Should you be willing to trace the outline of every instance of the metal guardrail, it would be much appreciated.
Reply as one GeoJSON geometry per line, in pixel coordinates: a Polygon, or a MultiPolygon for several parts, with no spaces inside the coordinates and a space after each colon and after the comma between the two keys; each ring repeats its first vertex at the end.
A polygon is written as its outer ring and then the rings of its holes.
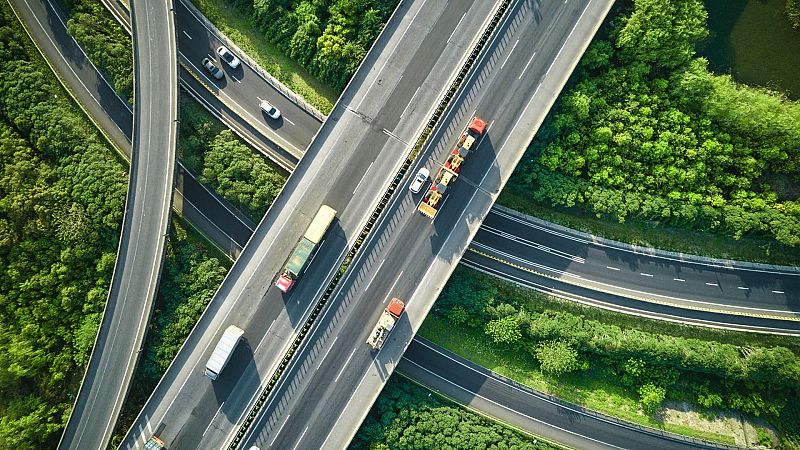
{"type": "Polygon", "coordinates": [[[456,77],[420,135],[404,163],[398,171],[348,253],[338,271],[328,286],[277,368],[256,401],[228,447],[229,450],[236,450],[242,442],[252,424],[256,419],[270,394],[275,387],[297,351],[303,343],[315,321],[327,303],[345,272],[382,213],[427,139],[463,82],[465,78],[508,9],[512,0],[503,0],[456,77]]]}

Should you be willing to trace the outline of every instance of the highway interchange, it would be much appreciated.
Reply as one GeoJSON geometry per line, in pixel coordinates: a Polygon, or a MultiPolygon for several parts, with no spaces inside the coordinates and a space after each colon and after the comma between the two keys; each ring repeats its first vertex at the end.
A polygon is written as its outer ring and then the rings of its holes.
{"type": "MultiPolygon", "coordinates": [[[[575,249],[575,253],[571,253],[571,249],[567,249],[566,254],[571,254],[568,258],[570,262],[564,262],[568,260],[563,256],[556,256],[556,258],[564,259],[564,261],[560,261],[562,264],[554,264],[553,267],[556,268],[563,268],[567,266],[574,266],[579,264],[583,264],[587,261],[597,259],[595,258],[584,258],[585,261],[577,261],[576,258],[580,258],[582,257],[577,255],[585,255],[586,249],[585,243],[580,243],[583,249],[575,249]]],[[[762,298],[765,303],[765,307],[772,308],[773,306],[776,308],[780,308],[780,299],[777,300],[768,298],[762,298]]],[[[796,290],[786,289],[783,291],[779,291],[787,285],[786,283],[791,283],[792,281],[785,282],[783,281],[778,281],[778,283],[785,283],[778,285],[776,289],[766,290],[769,291],[776,290],[780,292],[796,292],[796,290]]],[[[487,233],[492,234],[495,236],[504,237],[501,233],[487,229],[487,233]]],[[[507,250],[506,248],[502,248],[504,244],[500,243],[501,244],[495,244],[496,247],[498,247],[498,252],[503,252],[507,250]]],[[[760,292],[771,286],[765,285],[758,286],[760,292]]],[[[637,270],[635,265],[628,264],[627,267],[630,270],[637,270]]],[[[713,268],[716,272],[717,267],[709,267],[705,272],[707,275],[713,268]]],[[[730,282],[734,284],[738,283],[738,281],[734,279],[724,280],[726,282],[730,282]]],[[[702,294],[698,296],[693,291],[686,291],[689,293],[694,295],[698,297],[707,297],[702,294]]],[[[475,161],[470,161],[469,167],[475,167],[475,161]]],[[[508,229],[500,227],[494,230],[503,230],[504,233],[508,229]]],[[[784,279],[789,280],[793,280],[797,278],[791,276],[784,279]]],[[[790,306],[793,304],[787,301],[785,306],[790,306]]],[[[481,235],[484,231],[481,231],[478,236],[478,240],[480,239],[481,235]]],[[[539,251],[543,251],[545,253],[551,253],[540,248],[539,251]]],[[[718,283],[718,288],[724,285],[723,283],[718,283]]],[[[457,124],[453,126],[456,127],[464,124],[457,124]]],[[[442,145],[449,145],[449,142],[446,142],[442,145]]],[[[513,239],[507,239],[507,241],[516,241],[513,239]]],[[[521,246],[516,245],[512,247],[518,248],[521,246]]],[[[526,236],[530,236],[530,232],[527,232],[526,236]]],[[[563,244],[559,249],[564,249],[563,244]]],[[[630,278],[628,275],[622,278],[630,278]]],[[[797,297],[793,297],[795,302],[797,297]]],[[[499,63],[505,64],[505,61],[499,63]]],[[[453,207],[452,205],[448,205],[448,207],[453,207]]],[[[613,269],[608,269],[606,266],[606,270],[611,270],[613,269]]],[[[468,251],[467,257],[469,257],[469,253],[468,251]]],[[[625,268],[624,264],[621,268],[625,268]]],[[[518,233],[517,236],[518,236],[522,233],[518,233]]],[[[644,274],[639,276],[644,277],[644,274]]],[[[643,264],[647,262],[644,260],[643,264]]],[[[510,60],[508,64],[511,64],[510,60]]],[[[467,120],[462,117],[463,120],[467,120]]],[[[458,186],[464,186],[462,184],[458,186]]],[[[530,240],[536,240],[535,238],[530,240]]],[[[646,273],[643,269],[643,273],[646,273]]],[[[536,261],[539,262],[538,258],[536,261]]],[[[791,288],[792,285],[788,286],[791,288]]],[[[495,215],[490,215],[491,217],[495,215]]],[[[596,254],[592,256],[597,256],[596,254]]],[[[475,243],[472,244],[475,246],[475,243]]],[[[508,49],[506,46],[506,50],[508,49]]],[[[490,224],[490,228],[492,227],[490,224]]],[[[558,261],[558,259],[555,260],[558,261]]]]}

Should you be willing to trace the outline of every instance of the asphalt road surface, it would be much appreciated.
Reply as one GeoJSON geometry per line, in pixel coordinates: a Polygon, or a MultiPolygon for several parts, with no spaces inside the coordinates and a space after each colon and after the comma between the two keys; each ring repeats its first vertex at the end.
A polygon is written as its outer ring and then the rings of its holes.
{"type": "Polygon", "coordinates": [[[477,38],[474,33],[453,33],[457,25],[466,30],[481,29],[493,4],[468,0],[447,2],[403,2],[344,93],[315,140],[245,248],[124,441],[123,448],[139,445],[155,431],[173,448],[222,448],[269,375],[274,371],[292,339],[353,242],[409,151],[409,142],[414,141],[477,38]],[[321,204],[328,204],[338,211],[337,219],[304,275],[289,294],[283,295],[271,285],[287,257],[321,204]],[[229,366],[214,383],[203,376],[203,366],[222,331],[231,323],[245,328],[246,343],[238,348],[229,366]]]}
{"type": "Polygon", "coordinates": [[[143,341],[158,284],[171,206],[177,134],[177,73],[175,32],[168,3],[158,0],[137,0],[133,15],[134,31],[134,56],[135,98],[132,159],[126,207],[114,274],[99,333],[73,410],[59,445],[62,449],[104,448],[109,441],[128,389],[143,341]]]}
{"type": "Polygon", "coordinates": [[[407,181],[396,194],[337,289],[306,343],[298,350],[243,446],[256,445],[260,448],[341,448],[346,447],[433,303],[523,151],[613,2],[583,1],[540,3],[534,0],[516,0],[482,55],[417,163],[433,173],[474,114],[489,121],[488,131],[476,145],[434,221],[415,212],[421,194],[410,194],[407,181]],[[406,309],[383,348],[375,353],[364,343],[386,304],[394,296],[406,301],[406,309]]]}

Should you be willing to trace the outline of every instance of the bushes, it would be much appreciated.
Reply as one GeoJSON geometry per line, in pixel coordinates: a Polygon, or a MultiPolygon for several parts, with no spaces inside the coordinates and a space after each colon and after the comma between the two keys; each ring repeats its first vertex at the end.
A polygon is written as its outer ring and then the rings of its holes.
{"type": "Polygon", "coordinates": [[[0,6],[0,322],[0,410],[4,411],[0,425],[0,440],[5,448],[30,449],[55,447],[78,389],[106,297],[114,265],[127,181],[124,167],[74,106],[65,100],[66,96],[22,30],[7,3],[0,6]]]}
{"type": "Polygon", "coordinates": [[[551,445],[530,438],[459,407],[450,402],[431,396],[430,392],[409,382],[395,376],[390,379],[350,445],[349,449],[424,449],[441,448],[470,450],[477,449],[554,449],[551,445]]]}
{"type": "Polygon", "coordinates": [[[786,0],[786,13],[789,20],[793,28],[800,28],[800,1],[796,0],[786,0]]]}
{"type": "Polygon", "coordinates": [[[273,44],[313,74],[338,91],[342,90],[353,74],[396,5],[397,0],[225,0],[253,19],[254,23],[273,44]]]}
{"type": "Polygon", "coordinates": [[[560,207],[578,206],[602,217],[612,218],[622,223],[630,218],[653,221],[676,227],[727,234],[737,239],[750,235],[767,236],[784,245],[800,245],[800,203],[795,192],[800,173],[800,106],[771,91],[736,84],[730,77],[710,74],[705,60],[694,57],[694,45],[707,34],[704,24],[706,14],[699,0],[637,0],[610,31],[609,41],[593,42],[580,64],[573,86],[564,93],[529,148],[529,156],[517,170],[535,202],[560,207]]]}
{"type": "Polygon", "coordinates": [[[787,348],[754,346],[740,347],[731,344],[623,327],[590,319],[578,313],[555,310],[541,305],[537,298],[526,297],[522,289],[504,287],[505,283],[489,277],[457,269],[434,307],[434,313],[456,325],[466,324],[482,330],[495,343],[510,350],[526,350],[539,364],[540,371],[559,377],[579,370],[591,370],[592,376],[601,377],[629,390],[647,414],[653,414],[665,398],[688,400],[706,408],[727,407],[755,416],[764,416],[781,421],[785,430],[794,430],[796,419],[784,411],[800,400],[800,358],[787,348]],[[491,296],[484,297],[481,305],[473,292],[491,292],[491,296]],[[459,310],[458,321],[453,320],[453,309],[459,310]]]}
{"type": "Polygon", "coordinates": [[[68,17],[67,25],[68,31],[87,53],[92,62],[109,75],[117,93],[133,104],[133,52],[131,38],[121,27],[106,9],[100,1],[94,0],[60,0],[67,11],[68,17]]]}

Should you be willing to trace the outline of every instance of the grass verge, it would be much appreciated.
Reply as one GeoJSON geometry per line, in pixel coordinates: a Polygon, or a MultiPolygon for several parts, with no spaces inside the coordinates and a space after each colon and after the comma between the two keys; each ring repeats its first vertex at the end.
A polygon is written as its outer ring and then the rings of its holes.
{"type": "Polygon", "coordinates": [[[328,114],[340,94],[310,74],[298,64],[285,55],[275,46],[269,43],[267,39],[253,24],[250,17],[246,17],[223,0],[192,0],[193,4],[219,29],[248,55],[273,76],[324,114],[328,114]]]}
{"type": "Polygon", "coordinates": [[[606,238],[623,242],[677,252],[726,259],[786,265],[800,265],[800,248],[794,248],[778,244],[773,240],[750,238],[734,239],[730,237],[663,226],[653,222],[629,220],[622,224],[612,221],[601,219],[577,208],[567,209],[553,207],[533,202],[522,187],[514,183],[512,179],[501,193],[498,203],[521,212],[564,226],[606,238]]]}
{"type": "Polygon", "coordinates": [[[643,413],[638,404],[635,393],[598,378],[594,378],[591,371],[554,378],[543,374],[527,352],[517,351],[502,348],[491,343],[483,331],[467,327],[454,327],[451,323],[429,314],[419,331],[420,335],[453,352],[495,372],[537,390],[602,413],[634,423],[679,434],[732,445],[735,443],[733,437],[725,435],[657,421],[643,413]]]}

